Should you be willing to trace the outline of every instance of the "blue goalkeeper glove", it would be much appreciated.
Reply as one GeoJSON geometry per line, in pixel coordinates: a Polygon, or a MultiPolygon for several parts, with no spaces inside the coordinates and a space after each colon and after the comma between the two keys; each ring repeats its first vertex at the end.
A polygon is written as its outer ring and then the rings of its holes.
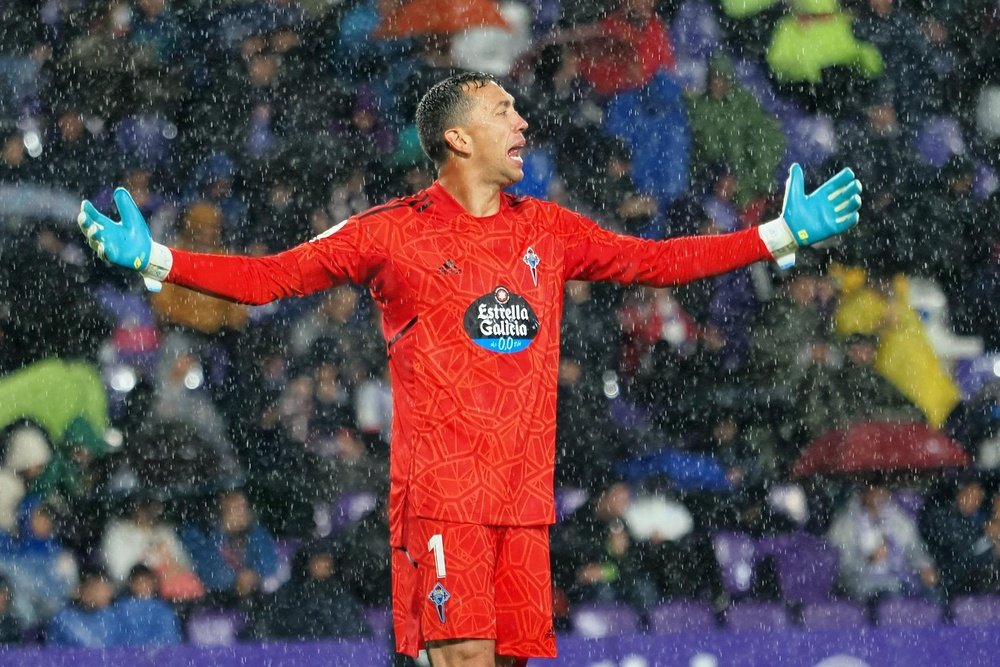
{"type": "Polygon", "coordinates": [[[87,200],[83,200],[77,220],[91,247],[103,261],[142,273],[147,290],[159,292],[164,279],[169,271],[172,258],[167,248],[152,241],[147,223],[128,191],[120,187],[115,190],[113,197],[122,221],[117,222],[102,214],[87,200]]]}
{"type": "Polygon", "coordinates": [[[795,250],[799,247],[812,245],[848,230],[859,222],[862,186],[849,168],[845,168],[809,195],[805,195],[803,171],[798,163],[791,166],[786,184],[785,196],[781,216],[777,219],[761,226],[761,236],[782,268],[789,268],[795,262],[795,250]]]}

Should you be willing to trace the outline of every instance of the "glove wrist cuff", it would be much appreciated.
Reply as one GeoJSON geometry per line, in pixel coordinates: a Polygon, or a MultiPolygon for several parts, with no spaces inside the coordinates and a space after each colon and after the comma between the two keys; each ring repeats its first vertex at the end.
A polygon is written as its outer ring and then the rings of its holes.
{"type": "Polygon", "coordinates": [[[145,285],[149,291],[156,293],[160,291],[162,287],[162,281],[165,280],[171,269],[173,258],[170,249],[163,245],[155,242],[151,242],[149,260],[146,267],[140,271],[145,285]]]}
{"type": "Polygon", "coordinates": [[[798,245],[789,226],[782,216],[762,224],[757,227],[761,239],[780,268],[785,269],[791,268],[795,263],[795,253],[798,245]]]}
{"type": "Polygon", "coordinates": [[[171,269],[173,260],[172,254],[169,248],[161,244],[152,241],[147,265],[141,272],[144,277],[159,281],[165,280],[171,269]]]}

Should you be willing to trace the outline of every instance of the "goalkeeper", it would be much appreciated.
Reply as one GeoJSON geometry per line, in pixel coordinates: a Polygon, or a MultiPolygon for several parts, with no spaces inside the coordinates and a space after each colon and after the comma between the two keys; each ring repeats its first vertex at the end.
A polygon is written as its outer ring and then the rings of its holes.
{"type": "Polygon", "coordinates": [[[553,491],[557,372],[564,283],[569,280],[602,280],[658,286],[675,285],[771,259],[789,267],[798,249],[843,232],[858,223],[861,185],[846,168],[807,196],[801,169],[795,164],[789,173],[781,217],[755,228],[724,235],[651,241],[615,234],[556,204],[506,193],[504,188],[522,179],[526,124],[512,97],[490,74],[462,73],[435,84],[419,102],[416,120],[422,148],[438,168],[438,179],[424,191],[370,209],[287,251],[259,258],[191,253],[156,243],[127,191],[118,188],[114,197],[121,221],[112,220],[84,201],[78,221],[92,248],[106,261],[139,272],[152,290],[164,281],[242,303],[260,304],[284,297],[306,295],[348,281],[365,286],[381,309],[394,393],[389,503],[394,627],[397,651],[413,656],[425,646],[434,667],[524,665],[528,658],[555,656],[548,531],[555,518],[553,491]]]}

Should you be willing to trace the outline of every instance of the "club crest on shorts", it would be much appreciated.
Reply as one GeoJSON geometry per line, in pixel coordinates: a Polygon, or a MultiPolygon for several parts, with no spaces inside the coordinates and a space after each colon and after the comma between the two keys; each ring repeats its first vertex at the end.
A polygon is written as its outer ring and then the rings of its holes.
{"type": "Polygon", "coordinates": [[[439,618],[441,623],[445,623],[445,615],[444,604],[450,599],[451,595],[443,586],[440,582],[437,582],[428,596],[429,600],[434,603],[439,618]]]}

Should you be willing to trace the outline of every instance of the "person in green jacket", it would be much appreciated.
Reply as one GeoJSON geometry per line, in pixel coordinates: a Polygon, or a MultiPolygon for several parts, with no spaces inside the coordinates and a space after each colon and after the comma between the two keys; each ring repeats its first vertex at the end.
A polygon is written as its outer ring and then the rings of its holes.
{"type": "Polygon", "coordinates": [[[689,121],[692,133],[692,165],[696,180],[702,181],[714,164],[724,163],[736,179],[734,201],[740,209],[755,198],[769,194],[776,184],[780,162],[785,152],[786,140],[776,119],[767,114],[753,95],[736,81],[732,61],[725,54],[717,53],[709,62],[708,83],[706,93],[688,98],[689,121]]]}
{"type": "Polygon", "coordinates": [[[829,86],[842,97],[844,92],[843,84],[880,78],[884,67],[880,52],[873,44],[856,39],[853,28],[853,18],[849,13],[842,11],[837,0],[791,0],[792,13],[783,17],[777,22],[767,50],[766,60],[776,81],[780,84],[802,84],[815,87],[829,86]],[[833,69],[842,70],[837,74],[848,77],[847,81],[827,81],[833,69]]]}

